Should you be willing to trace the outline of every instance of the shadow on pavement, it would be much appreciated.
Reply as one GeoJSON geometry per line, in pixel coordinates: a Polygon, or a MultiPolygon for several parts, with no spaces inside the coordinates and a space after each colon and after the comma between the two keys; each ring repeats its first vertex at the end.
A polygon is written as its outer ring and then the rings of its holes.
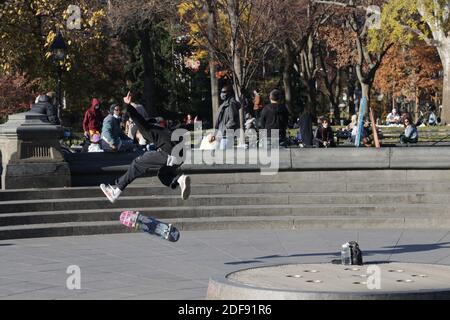
{"type": "MultiPolygon", "coordinates": [[[[366,257],[381,254],[389,254],[393,256],[400,254],[410,253],[427,252],[443,249],[450,249],[449,242],[444,243],[428,244],[417,244],[405,245],[382,247],[388,250],[367,250],[365,251],[362,247],[363,256],[366,257]]],[[[256,257],[255,260],[246,261],[228,262],[224,264],[230,265],[234,265],[256,263],[264,263],[260,260],[269,259],[289,258],[296,257],[308,257],[321,256],[340,257],[340,252],[336,251],[337,252],[319,253],[307,253],[303,254],[283,255],[272,255],[268,256],[256,257]]],[[[378,263],[383,263],[383,262],[376,262],[378,263]]],[[[384,263],[387,263],[385,260],[384,263]]]]}

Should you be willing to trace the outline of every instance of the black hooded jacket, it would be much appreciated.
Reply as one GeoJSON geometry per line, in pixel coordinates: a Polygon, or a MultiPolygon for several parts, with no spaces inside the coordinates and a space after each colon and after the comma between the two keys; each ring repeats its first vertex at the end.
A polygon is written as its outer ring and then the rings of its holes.
{"type": "Polygon", "coordinates": [[[47,96],[40,96],[37,103],[33,104],[30,111],[45,115],[47,116],[49,122],[54,125],[60,125],[60,121],[58,117],[58,113],[56,107],[50,103],[50,98],[47,96]]]}
{"type": "Polygon", "coordinates": [[[286,138],[289,117],[289,113],[285,105],[281,104],[277,104],[273,103],[265,106],[261,114],[260,122],[261,124],[261,128],[268,130],[268,136],[270,136],[270,130],[278,129],[280,133],[280,137],[282,140],[286,138]]]}
{"type": "Polygon", "coordinates": [[[157,148],[162,150],[168,154],[171,155],[173,149],[177,142],[171,142],[171,131],[168,129],[155,124],[145,120],[142,115],[138,113],[134,107],[130,105],[124,105],[130,117],[136,125],[138,129],[142,135],[149,143],[153,143],[157,148]]]}

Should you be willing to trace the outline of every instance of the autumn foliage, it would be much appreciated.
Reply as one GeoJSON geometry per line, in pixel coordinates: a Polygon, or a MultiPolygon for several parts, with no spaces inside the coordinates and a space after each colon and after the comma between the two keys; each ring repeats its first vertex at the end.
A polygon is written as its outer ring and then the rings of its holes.
{"type": "Polygon", "coordinates": [[[92,97],[97,97],[105,102],[119,99],[126,90],[134,91],[145,107],[156,117],[169,110],[171,115],[193,110],[206,116],[218,109],[220,87],[230,81],[242,103],[251,102],[252,89],[265,88],[263,95],[275,87],[284,90],[286,104],[294,118],[305,109],[329,115],[338,120],[353,114],[362,96],[377,104],[377,96],[402,97],[406,108],[412,109],[415,104],[432,98],[442,106],[444,124],[450,122],[450,22],[446,0],[140,0],[26,0],[0,0],[0,117],[26,109],[37,92],[56,91],[56,68],[51,56],[50,46],[58,30],[62,32],[69,49],[63,67],[63,88],[67,109],[62,113],[82,114],[92,97]],[[75,30],[68,27],[67,22],[71,14],[67,8],[77,5],[81,13],[80,28],[75,30]],[[375,5],[380,7],[379,27],[373,27],[368,8],[375,5]]]}
{"type": "Polygon", "coordinates": [[[32,81],[28,81],[25,75],[20,74],[16,75],[0,76],[0,119],[4,118],[10,114],[26,111],[30,108],[30,102],[34,101],[35,85],[38,80],[32,81]]]}
{"type": "Polygon", "coordinates": [[[433,94],[437,91],[442,89],[442,82],[439,78],[439,72],[443,69],[435,47],[417,45],[409,48],[404,48],[397,46],[387,54],[384,61],[377,74],[374,85],[376,89],[382,92],[389,93],[396,97],[402,96],[413,101],[419,96],[423,94],[433,94]]]}

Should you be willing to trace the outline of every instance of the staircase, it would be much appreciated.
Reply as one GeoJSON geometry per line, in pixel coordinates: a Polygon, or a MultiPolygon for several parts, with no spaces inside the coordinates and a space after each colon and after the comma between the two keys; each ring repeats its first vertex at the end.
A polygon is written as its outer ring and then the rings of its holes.
{"type": "Polygon", "coordinates": [[[172,190],[161,185],[156,178],[140,178],[125,191],[114,205],[108,202],[98,187],[34,190],[12,190],[0,192],[0,240],[26,238],[121,233],[130,232],[118,222],[121,211],[133,209],[174,224],[181,230],[266,229],[325,229],[329,228],[376,229],[396,228],[417,229],[450,229],[450,197],[450,170],[382,170],[362,171],[322,171],[282,172],[275,176],[262,176],[258,173],[192,174],[192,196],[187,202],[180,199],[179,190],[172,190]]]}

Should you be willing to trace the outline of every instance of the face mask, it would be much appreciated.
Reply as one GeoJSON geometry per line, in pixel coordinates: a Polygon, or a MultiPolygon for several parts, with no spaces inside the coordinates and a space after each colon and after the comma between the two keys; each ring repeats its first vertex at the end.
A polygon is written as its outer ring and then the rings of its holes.
{"type": "Polygon", "coordinates": [[[119,119],[121,119],[121,116],[119,115],[114,114],[114,116],[113,114],[114,118],[119,119]]]}
{"type": "Polygon", "coordinates": [[[226,93],[221,93],[220,97],[223,101],[227,100],[228,96],[228,94],[226,93]]]}
{"type": "Polygon", "coordinates": [[[95,106],[96,111],[97,110],[100,109],[100,106],[95,106]]]}

